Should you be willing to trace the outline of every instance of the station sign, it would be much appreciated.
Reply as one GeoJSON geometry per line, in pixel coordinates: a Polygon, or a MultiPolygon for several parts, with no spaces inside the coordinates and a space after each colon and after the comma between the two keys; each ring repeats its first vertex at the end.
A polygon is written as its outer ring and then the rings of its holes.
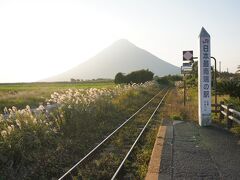
{"type": "Polygon", "coordinates": [[[200,44],[200,54],[198,64],[198,100],[199,124],[201,126],[207,126],[211,125],[211,57],[210,40],[210,36],[207,31],[206,31],[203,27],[199,36],[200,44]]]}
{"type": "Polygon", "coordinates": [[[183,67],[192,67],[192,63],[183,63],[183,67]]]}
{"type": "Polygon", "coordinates": [[[181,74],[190,74],[192,71],[192,66],[181,66],[181,74]]]}
{"type": "Polygon", "coordinates": [[[192,71],[193,55],[193,51],[191,50],[187,51],[183,51],[183,63],[181,67],[181,74],[190,74],[192,71]]]}

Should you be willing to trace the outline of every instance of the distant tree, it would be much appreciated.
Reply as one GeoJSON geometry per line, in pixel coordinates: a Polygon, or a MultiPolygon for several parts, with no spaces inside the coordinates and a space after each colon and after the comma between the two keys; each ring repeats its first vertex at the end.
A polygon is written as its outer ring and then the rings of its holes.
{"type": "Polygon", "coordinates": [[[77,81],[73,78],[71,78],[70,81],[71,83],[75,83],[77,81]]]}
{"type": "Polygon", "coordinates": [[[164,85],[169,85],[167,86],[171,85],[174,85],[175,83],[175,81],[182,81],[183,77],[182,79],[182,76],[176,75],[166,75],[168,76],[158,77],[157,76],[156,80],[159,84],[164,85]]]}
{"type": "Polygon", "coordinates": [[[235,73],[232,73],[224,71],[225,72],[218,73],[220,78],[220,79],[225,80],[229,80],[237,77],[239,75],[237,73],[233,74],[235,73]]]}
{"type": "Polygon", "coordinates": [[[237,97],[240,101],[240,80],[237,78],[233,78],[230,80],[224,80],[218,83],[218,87],[220,94],[227,94],[231,96],[229,97],[237,97]]]}
{"type": "Polygon", "coordinates": [[[238,65],[237,69],[236,74],[240,74],[240,65],[238,65]]]}
{"type": "Polygon", "coordinates": [[[126,74],[126,79],[127,83],[143,83],[149,81],[151,81],[153,79],[154,73],[148,70],[148,69],[146,70],[141,70],[132,72],[127,75],[126,74]]]}
{"type": "Polygon", "coordinates": [[[171,83],[171,81],[166,77],[168,76],[163,76],[165,77],[161,77],[157,79],[157,82],[162,85],[170,85],[171,83]]]}
{"type": "Polygon", "coordinates": [[[114,81],[116,84],[125,83],[125,77],[123,73],[120,72],[116,74],[114,81]]]}
{"type": "Polygon", "coordinates": [[[142,83],[153,80],[154,73],[150,71],[147,69],[148,70],[144,70],[134,71],[126,75],[125,75],[122,73],[120,73],[116,74],[114,82],[118,84],[121,83],[142,83]]]}
{"type": "MultiPolygon", "coordinates": [[[[186,79],[187,85],[193,86],[197,86],[198,84],[198,61],[195,61],[192,66],[192,70],[191,73],[186,76],[186,79]]],[[[211,75],[212,81],[211,81],[213,84],[214,80],[214,72],[215,74],[213,66],[211,66],[211,75]]],[[[218,73],[217,71],[217,75],[218,77],[218,73]]]]}
{"type": "Polygon", "coordinates": [[[174,81],[180,81],[184,78],[182,76],[178,75],[170,75],[166,76],[169,80],[174,81]]]}
{"type": "Polygon", "coordinates": [[[193,77],[197,78],[198,76],[198,61],[195,61],[192,66],[192,73],[193,77]]]}

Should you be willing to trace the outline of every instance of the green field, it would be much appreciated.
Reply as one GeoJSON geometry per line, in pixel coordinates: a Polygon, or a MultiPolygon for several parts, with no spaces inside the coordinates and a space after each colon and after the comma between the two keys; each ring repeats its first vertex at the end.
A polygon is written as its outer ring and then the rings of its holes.
{"type": "Polygon", "coordinates": [[[18,108],[23,108],[27,105],[30,105],[32,107],[36,107],[44,103],[46,99],[50,97],[50,94],[56,91],[59,91],[71,88],[77,88],[75,89],[84,88],[104,88],[102,87],[110,88],[115,86],[115,84],[111,81],[107,81],[103,82],[86,82],[72,83],[68,82],[48,83],[22,83],[4,84],[0,84],[0,112],[3,112],[4,107],[10,108],[10,107],[14,106],[18,108]]]}

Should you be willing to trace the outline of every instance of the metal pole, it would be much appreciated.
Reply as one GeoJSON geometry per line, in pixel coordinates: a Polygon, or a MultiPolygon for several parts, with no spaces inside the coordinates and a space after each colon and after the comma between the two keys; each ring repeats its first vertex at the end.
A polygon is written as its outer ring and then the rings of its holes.
{"type": "Polygon", "coordinates": [[[214,72],[215,70],[214,75],[214,84],[215,94],[214,92],[215,98],[215,114],[217,114],[217,83],[216,76],[217,72],[216,67],[217,62],[215,61],[217,61],[216,58],[212,57],[211,57],[214,61],[215,62],[214,67],[215,65],[215,69],[214,72]]]}
{"type": "Polygon", "coordinates": [[[184,107],[186,104],[186,86],[185,73],[184,76],[184,107]]]}
{"type": "Polygon", "coordinates": [[[219,61],[219,71],[221,74],[221,61],[219,61]]]}

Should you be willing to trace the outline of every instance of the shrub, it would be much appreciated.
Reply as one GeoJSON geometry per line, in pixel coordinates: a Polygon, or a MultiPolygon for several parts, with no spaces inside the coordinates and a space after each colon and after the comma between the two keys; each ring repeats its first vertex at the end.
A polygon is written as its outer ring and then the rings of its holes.
{"type": "Polygon", "coordinates": [[[239,99],[240,99],[240,80],[236,78],[229,80],[224,80],[218,83],[218,89],[221,94],[227,94],[231,96],[231,97],[235,97],[239,99]]]}

